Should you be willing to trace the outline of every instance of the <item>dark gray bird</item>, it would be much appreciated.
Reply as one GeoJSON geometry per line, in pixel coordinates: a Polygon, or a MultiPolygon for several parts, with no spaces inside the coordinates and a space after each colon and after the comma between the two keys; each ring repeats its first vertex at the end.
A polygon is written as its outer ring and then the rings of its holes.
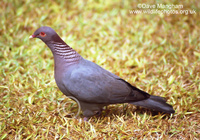
{"type": "Polygon", "coordinates": [[[55,63],[54,67],[55,71],[55,80],[59,88],[66,96],[71,97],[75,100],[79,102],[82,111],[84,116],[88,118],[96,114],[101,112],[102,108],[110,104],[123,103],[128,103],[157,111],[169,114],[174,113],[173,107],[171,105],[167,104],[165,98],[151,95],[133,86],[129,83],[112,73],[104,69],[98,65],[92,62],[85,59],[81,56],[74,50],[66,44],[52,28],[44,26],[36,30],[30,38],[38,38],[42,40],[51,50],[53,54],[55,63]]]}

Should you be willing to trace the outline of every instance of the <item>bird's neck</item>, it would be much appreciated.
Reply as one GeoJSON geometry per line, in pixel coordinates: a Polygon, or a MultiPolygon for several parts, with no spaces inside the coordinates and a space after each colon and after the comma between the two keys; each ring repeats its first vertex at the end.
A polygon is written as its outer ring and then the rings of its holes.
{"type": "Polygon", "coordinates": [[[61,63],[70,64],[68,65],[76,63],[81,59],[83,58],[73,49],[69,46],[63,41],[64,42],[57,42],[51,41],[51,43],[49,44],[51,44],[50,48],[54,56],[55,64],[61,63]]]}

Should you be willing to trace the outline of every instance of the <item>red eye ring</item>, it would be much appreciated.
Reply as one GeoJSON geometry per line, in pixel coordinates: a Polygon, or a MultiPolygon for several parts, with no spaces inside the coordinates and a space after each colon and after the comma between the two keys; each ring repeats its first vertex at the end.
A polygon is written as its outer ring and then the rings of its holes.
{"type": "Polygon", "coordinates": [[[45,37],[47,35],[43,32],[41,32],[40,35],[41,37],[45,37]]]}

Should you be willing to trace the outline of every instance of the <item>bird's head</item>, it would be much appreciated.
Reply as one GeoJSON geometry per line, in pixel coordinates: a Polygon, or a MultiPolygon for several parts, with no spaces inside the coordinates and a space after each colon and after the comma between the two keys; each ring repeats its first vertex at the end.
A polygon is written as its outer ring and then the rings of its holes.
{"type": "Polygon", "coordinates": [[[57,33],[50,27],[46,26],[43,26],[39,28],[34,32],[35,33],[28,38],[38,38],[42,40],[43,42],[47,44],[49,41],[59,41],[61,40],[57,33]]]}

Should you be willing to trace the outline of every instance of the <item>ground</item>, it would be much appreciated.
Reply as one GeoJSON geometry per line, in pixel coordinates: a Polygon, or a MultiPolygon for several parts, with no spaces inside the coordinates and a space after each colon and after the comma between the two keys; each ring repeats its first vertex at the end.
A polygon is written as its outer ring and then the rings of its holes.
{"type": "Polygon", "coordinates": [[[0,11],[1,20],[0,25],[0,119],[0,138],[3,139],[118,139],[200,139],[200,62],[200,40],[199,36],[200,30],[200,3],[196,0],[180,2],[176,0],[167,1],[163,0],[158,0],[151,3],[145,0],[133,1],[116,0],[116,1],[91,0],[87,1],[59,1],[53,0],[36,1],[30,0],[26,1],[6,0],[2,0],[0,11]],[[49,48],[39,39],[29,40],[29,36],[33,34],[36,29],[44,25],[51,26],[67,43],[85,58],[94,62],[124,79],[133,85],[151,94],[166,97],[175,110],[175,114],[171,115],[166,115],[149,111],[145,109],[126,104],[111,105],[106,108],[100,116],[90,118],[88,122],[84,122],[81,115],[74,119],[77,109],[77,104],[63,95],[56,86],[54,78],[54,67],[53,56],[49,48]],[[182,7],[156,7],[156,4],[171,5],[182,5],[182,7]],[[149,10],[149,13],[135,13],[135,10],[149,10]],[[150,13],[150,10],[162,10],[157,13],[150,13]],[[171,13],[160,13],[167,9],[171,13]],[[188,14],[182,10],[189,10],[188,14]],[[182,13],[173,13],[176,10],[182,13]]]}

